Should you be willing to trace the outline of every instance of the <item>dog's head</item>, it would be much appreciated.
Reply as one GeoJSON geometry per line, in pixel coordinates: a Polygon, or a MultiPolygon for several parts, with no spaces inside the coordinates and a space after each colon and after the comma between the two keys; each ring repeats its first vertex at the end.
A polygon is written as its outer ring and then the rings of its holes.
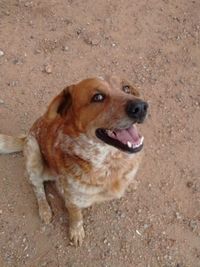
{"type": "Polygon", "coordinates": [[[100,78],[93,78],[84,80],[76,84],[70,86],[63,90],[51,103],[47,112],[47,117],[53,120],[57,118],[61,119],[66,126],[74,129],[74,132],[78,135],[83,133],[97,142],[103,142],[116,148],[131,153],[139,152],[143,146],[143,137],[138,132],[136,125],[136,123],[142,123],[146,117],[148,106],[147,102],[141,99],[138,91],[127,81],[116,77],[108,77],[104,79],[100,78]]]}

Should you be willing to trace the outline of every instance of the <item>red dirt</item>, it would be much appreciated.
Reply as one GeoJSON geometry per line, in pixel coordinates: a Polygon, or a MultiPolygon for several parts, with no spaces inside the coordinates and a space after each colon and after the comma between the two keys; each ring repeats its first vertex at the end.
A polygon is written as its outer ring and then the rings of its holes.
{"type": "Polygon", "coordinates": [[[54,213],[54,219],[51,225],[45,227],[40,221],[35,197],[24,173],[23,155],[1,156],[0,165],[0,262],[1,266],[56,267],[164,267],[200,267],[200,259],[200,107],[200,1],[156,0],[117,0],[113,1],[43,0],[28,1],[18,0],[0,0],[0,50],[4,52],[0,54],[0,132],[13,135],[27,131],[34,121],[45,109],[51,98],[66,85],[87,77],[112,73],[121,74],[131,79],[139,88],[151,106],[150,115],[146,123],[140,128],[145,138],[145,157],[135,182],[122,199],[95,206],[84,211],[85,220],[86,238],[82,247],[77,249],[70,245],[67,234],[67,216],[52,186],[48,186],[49,197],[54,213]]]}

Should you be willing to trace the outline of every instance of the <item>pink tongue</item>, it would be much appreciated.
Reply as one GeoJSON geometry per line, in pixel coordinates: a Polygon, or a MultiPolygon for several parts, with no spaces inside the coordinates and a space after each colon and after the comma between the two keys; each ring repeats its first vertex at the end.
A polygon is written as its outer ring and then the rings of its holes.
{"type": "Polygon", "coordinates": [[[133,144],[134,143],[138,142],[140,138],[139,134],[136,127],[134,126],[131,127],[127,129],[119,130],[115,130],[114,132],[116,135],[116,139],[117,139],[121,142],[125,144],[129,141],[130,142],[133,144]]]}
{"type": "Polygon", "coordinates": [[[137,129],[136,126],[133,125],[133,126],[127,129],[127,130],[132,137],[134,141],[139,141],[140,137],[137,129]]]}

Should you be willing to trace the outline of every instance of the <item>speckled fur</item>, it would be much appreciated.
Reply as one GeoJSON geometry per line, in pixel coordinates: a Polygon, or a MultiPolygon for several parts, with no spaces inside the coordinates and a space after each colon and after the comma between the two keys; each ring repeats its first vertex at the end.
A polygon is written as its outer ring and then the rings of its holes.
{"type": "MultiPolygon", "coordinates": [[[[127,101],[139,97],[138,92],[132,86],[132,94],[126,94],[121,91],[121,85],[126,82],[115,77],[107,77],[107,79],[97,78],[85,80],[77,84],[66,88],[56,97],[52,101],[44,115],[35,122],[28,135],[24,144],[24,153],[26,160],[26,168],[30,183],[32,184],[38,202],[40,218],[46,223],[50,223],[52,216],[51,210],[46,199],[43,182],[50,180],[54,180],[58,190],[62,196],[64,200],[69,213],[70,227],[69,232],[70,238],[76,246],[81,244],[84,237],[83,221],[81,209],[88,207],[95,203],[122,197],[127,187],[133,179],[138,169],[142,156],[141,152],[134,154],[129,154],[122,152],[117,149],[102,142],[95,135],[95,129],[99,127],[109,128],[115,128],[130,125],[131,122],[124,111],[127,101]],[[90,103],[91,96],[98,89],[109,95],[109,99],[103,105],[97,104],[96,106],[90,103]]],[[[4,140],[0,137],[0,143],[4,140]]]]}

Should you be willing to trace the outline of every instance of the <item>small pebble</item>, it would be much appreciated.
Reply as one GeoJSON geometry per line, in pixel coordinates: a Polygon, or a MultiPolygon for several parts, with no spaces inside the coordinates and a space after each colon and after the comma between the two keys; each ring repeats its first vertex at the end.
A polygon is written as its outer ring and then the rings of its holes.
{"type": "Polygon", "coordinates": [[[178,220],[182,219],[182,217],[179,212],[176,212],[175,215],[178,220]]]}
{"type": "Polygon", "coordinates": [[[23,5],[26,7],[31,7],[33,4],[32,0],[31,2],[27,2],[23,5]]]}
{"type": "Polygon", "coordinates": [[[141,236],[142,234],[137,230],[136,229],[136,233],[141,236]]]}
{"type": "Polygon", "coordinates": [[[111,245],[109,241],[108,243],[108,240],[105,238],[103,241],[103,243],[107,245],[108,246],[110,246],[111,245]]]}
{"type": "Polygon", "coordinates": [[[0,57],[4,56],[4,53],[1,49],[0,52],[0,57]]]}
{"type": "Polygon", "coordinates": [[[69,47],[68,46],[64,46],[63,49],[63,51],[68,51],[69,49],[69,47]]]}
{"type": "Polygon", "coordinates": [[[188,188],[192,188],[193,184],[193,182],[192,181],[188,181],[187,184],[186,184],[188,188]]]}
{"type": "Polygon", "coordinates": [[[91,45],[96,46],[100,43],[100,40],[98,39],[94,39],[92,40],[91,41],[91,45]]]}
{"type": "Polygon", "coordinates": [[[19,81],[10,81],[9,83],[8,81],[8,86],[15,87],[13,86],[17,86],[18,82],[19,81]]]}
{"type": "Polygon", "coordinates": [[[40,54],[42,51],[40,49],[36,49],[34,52],[34,54],[40,54]]]}
{"type": "Polygon", "coordinates": [[[3,212],[2,209],[1,211],[0,209],[0,216],[3,212]]]}
{"type": "Polygon", "coordinates": [[[42,267],[44,267],[48,265],[48,261],[47,263],[46,261],[42,263],[41,266],[42,267]]]}
{"type": "Polygon", "coordinates": [[[1,98],[0,100],[0,104],[4,104],[4,102],[1,98]]]}
{"type": "Polygon", "coordinates": [[[10,12],[9,11],[5,11],[5,15],[9,16],[10,14],[10,12]]]}
{"type": "Polygon", "coordinates": [[[46,65],[44,70],[45,70],[46,73],[51,74],[52,73],[52,69],[51,65],[46,65]]]}

